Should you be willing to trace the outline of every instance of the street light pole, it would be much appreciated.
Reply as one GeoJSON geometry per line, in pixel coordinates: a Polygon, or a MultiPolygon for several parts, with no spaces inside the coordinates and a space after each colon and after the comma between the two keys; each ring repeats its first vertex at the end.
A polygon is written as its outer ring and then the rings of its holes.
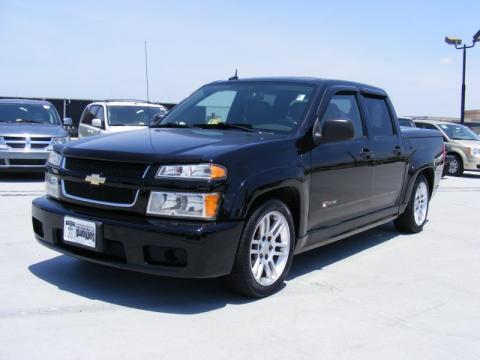
{"type": "Polygon", "coordinates": [[[462,80],[462,85],[461,104],[461,113],[460,122],[463,126],[464,123],[465,109],[465,100],[466,86],[465,82],[466,68],[466,46],[463,46],[463,61],[462,80]]]}
{"type": "Polygon", "coordinates": [[[465,105],[466,83],[465,79],[466,77],[466,50],[475,46],[476,42],[480,41],[480,30],[473,36],[473,40],[472,44],[467,46],[466,44],[462,45],[462,39],[455,37],[445,37],[445,42],[450,45],[454,45],[457,50],[463,50],[463,59],[462,76],[461,99],[461,108],[460,123],[464,125],[465,115],[465,105]]]}

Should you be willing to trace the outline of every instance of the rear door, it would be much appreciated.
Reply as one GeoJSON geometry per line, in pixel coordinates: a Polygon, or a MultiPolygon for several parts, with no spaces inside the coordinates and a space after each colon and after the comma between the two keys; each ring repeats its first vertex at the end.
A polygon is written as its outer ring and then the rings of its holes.
{"type": "Polygon", "coordinates": [[[309,229],[313,230],[335,226],[352,219],[357,218],[368,213],[371,206],[370,201],[373,172],[373,160],[370,142],[367,136],[363,116],[358,103],[358,92],[355,87],[333,87],[327,96],[328,100],[320,111],[318,117],[321,123],[328,119],[350,119],[355,125],[355,138],[351,140],[321,144],[314,147],[311,153],[312,164],[310,209],[309,216],[309,229]]]}
{"type": "Polygon", "coordinates": [[[374,211],[392,208],[397,205],[401,192],[407,168],[407,160],[406,149],[404,149],[399,128],[395,120],[396,116],[387,96],[377,93],[364,92],[362,97],[364,110],[367,115],[367,126],[372,139],[372,148],[374,155],[375,163],[373,175],[373,182],[371,204],[374,211]]]}

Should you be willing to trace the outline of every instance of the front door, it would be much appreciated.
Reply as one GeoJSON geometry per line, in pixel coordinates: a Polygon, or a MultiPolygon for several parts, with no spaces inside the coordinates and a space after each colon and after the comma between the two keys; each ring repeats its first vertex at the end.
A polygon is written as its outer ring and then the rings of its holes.
{"type": "Polygon", "coordinates": [[[311,153],[312,168],[311,179],[311,193],[309,219],[309,230],[315,230],[331,227],[364,215],[369,212],[373,170],[373,159],[371,145],[365,130],[365,125],[358,104],[358,94],[354,91],[338,91],[333,93],[320,118],[322,122],[328,119],[350,119],[355,125],[355,137],[351,140],[329,143],[323,143],[315,147],[311,153]]]}

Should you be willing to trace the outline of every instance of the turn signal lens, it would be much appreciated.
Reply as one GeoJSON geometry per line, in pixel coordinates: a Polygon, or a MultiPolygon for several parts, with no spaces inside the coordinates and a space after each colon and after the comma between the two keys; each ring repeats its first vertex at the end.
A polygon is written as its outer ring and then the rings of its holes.
{"type": "Polygon", "coordinates": [[[220,195],[216,193],[214,194],[209,194],[205,195],[204,200],[204,208],[205,216],[208,218],[213,218],[217,215],[217,211],[220,197],[220,195]]]}

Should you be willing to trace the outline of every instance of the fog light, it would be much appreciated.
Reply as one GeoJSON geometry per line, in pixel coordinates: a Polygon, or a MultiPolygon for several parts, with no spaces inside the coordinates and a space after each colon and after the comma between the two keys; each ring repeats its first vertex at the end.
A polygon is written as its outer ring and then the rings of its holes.
{"type": "Polygon", "coordinates": [[[200,193],[187,193],[165,192],[155,192],[151,192],[147,208],[148,214],[165,216],[195,218],[212,219],[216,218],[220,196],[218,193],[212,193],[208,194],[200,193]]]}
{"type": "Polygon", "coordinates": [[[46,172],[45,177],[45,185],[46,193],[50,196],[59,199],[60,195],[60,191],[59,178],[56,176],[48,172],[46,172]]]}

